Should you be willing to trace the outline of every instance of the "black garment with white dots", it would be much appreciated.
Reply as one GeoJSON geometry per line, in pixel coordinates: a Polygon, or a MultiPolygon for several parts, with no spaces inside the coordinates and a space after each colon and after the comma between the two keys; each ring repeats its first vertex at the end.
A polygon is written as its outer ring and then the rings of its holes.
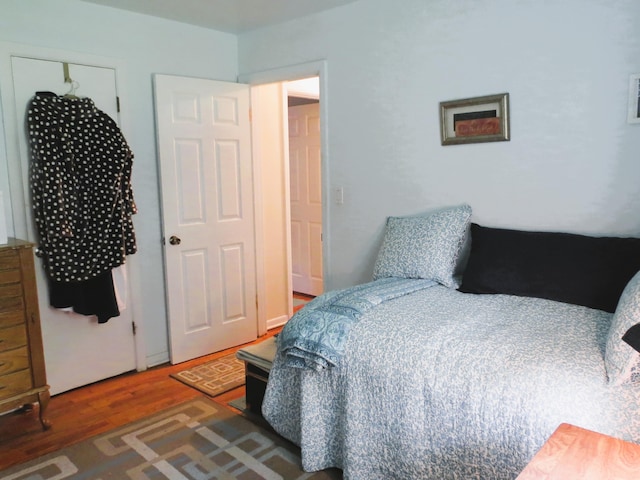
{"type": "Polygon", "coordinates": [[[127,255],[135,253],[137,249],[132,217],[137,212],[131,185],[131,176],[133,155],[115,121],[96,107],[90,98],[70,98],[47,92],[37,92],[29,106],[27,118],[28,135],[31,149],[31,167],[30,178],[34,217],[45,268],[50,281],[68,284],[90,280],[124,263],[127,255]]]}

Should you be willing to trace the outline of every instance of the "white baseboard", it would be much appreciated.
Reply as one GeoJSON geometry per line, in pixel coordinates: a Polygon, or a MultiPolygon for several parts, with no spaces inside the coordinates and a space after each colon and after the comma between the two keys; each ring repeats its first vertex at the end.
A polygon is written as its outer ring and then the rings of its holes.
{"type": "MultiPolygon", "coordinates": [[[[146,357],[147,364],[147,368],[148,368],[166,363],[170,361],[169,354],[168,350],[163,352],[160,352],[156,354],[150,355],[146,357]]],[[[138,371],[142,371],[146,368],[138,368],[138,371]]]]}
{"type": "Polygon", "coordinates": [[[288,320],[288,316],[284,315],[270,319],[267,320],[267,329],[270,329],[284,325],[288,320]]]}

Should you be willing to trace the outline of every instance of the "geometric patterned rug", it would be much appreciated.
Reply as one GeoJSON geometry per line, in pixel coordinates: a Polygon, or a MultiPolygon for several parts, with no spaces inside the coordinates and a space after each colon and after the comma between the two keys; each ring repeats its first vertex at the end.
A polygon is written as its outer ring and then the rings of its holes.
{"type": "Polygon", "coordinates": [[[224,406],[201,397],[61,450],[0,472],[2,480],[56,480],[69,479],[104,480],[108,479],[157,480],[236,479],[241,480],[258,479],[325,480],[342,478],[341,470],[331,469],[314,473],[306,473],[301,470],[299,449],[273,432],[257,425],[240,415],[236,415],[224,406]]]}
{"type": "Polygon", "coordinates": [[[245,383],[245,370],[244,363],[236,358],[235,353],[233,353],[220,358],[170,375],[171,377],[212,397],[220,394],[242,385],[245,383]]]}

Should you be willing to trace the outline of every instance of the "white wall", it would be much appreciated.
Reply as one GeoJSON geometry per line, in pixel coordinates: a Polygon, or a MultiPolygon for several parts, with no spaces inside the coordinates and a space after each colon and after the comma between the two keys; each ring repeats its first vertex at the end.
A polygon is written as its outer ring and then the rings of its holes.
{"type": "MultiPolygon", "coordinates": [[[[168,360],[167,322],[162,264],[161,223],[155,141],[152,74],[159,73],[211,78],[220,80],[233,81],[237,78],[237,38],[232,35],[108,8],[75,0],[0,0],[0,41],[115,58],[124,64],[123,77],[118,79],[120,87],[125,91],[128,104],[123,107],[126,114],[124,133],[135,156],[132,181],[139,212],[134,218],[138,244],[135,262],[141,268],[139,284],[135,285],[133,302],[137,302],[138,322],[142,327],[146,356],[150,365],[168,360]]],[[[7,161],[4,145],[0,140],[0,174],[4,184],[7,161]]]]}
{"type": "MultiPolygon", "coordinates": [[[[125,134],[135,155],[133,185],[140,213],[134,218],[139,244],[138,263],[144,267],[138,298],[144,324],[146,355],[152,365],[168,358],[163,280],[160,214],[151,75],[161,73],[234,80],[238,73],[247,74],[326,59],[326,91],[323,95],[329,126],[325,154],[328,158],[326,186],[344,186],[345,205],[330,205],[327,289],[348,285],[369,279],[386,216],[420,212],[439,205],[467,202],[474,208],[474,221],[489,225],[595,233],[640,235],[640,125],[626,124],[628,75],[640,72],[640,3],[635,0],[402,0],[364,0],[285,25],[236,36],[70,0],[0,0],[0,41],[115,58],[127,65],[120,81],[127,95],[125,134]],[[438,109],[439,101],[503,92],[511,93],[511,142],[441,147],[439,140],[438,109]]],[[[0,188],[6,188],[7,157],[0,134],[0,188]]]]}
{"type": "Polygon", "coordinates": [[[331,206],[327,288],[337,288],[370,279],[386,216],[418,213],[437,206],[468,202],[474,209],[473,221],[486,225],[605,234],[640,235],[640,125],[626,124],[628,77],[640,71],[640,2],[633,0],[402,0],[363,0],[276,28],[263,29],[239,36],[239,58],[241,75],[322,59],[327,59],[327,89],[329,178],[326,187],[344,186],[344,206],[331,206]],[[438,102],[504,92],[510,92],[512,141],[483,144],[440,146],[438,102]]]}

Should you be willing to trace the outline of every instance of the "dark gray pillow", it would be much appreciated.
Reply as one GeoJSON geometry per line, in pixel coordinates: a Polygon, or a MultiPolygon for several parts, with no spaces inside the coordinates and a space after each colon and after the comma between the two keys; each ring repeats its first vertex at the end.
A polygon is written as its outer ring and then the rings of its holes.
{"type": "Polygon", "coordinates": [[[492,294],[506,294],[549,299],[598,309],[613,313],[623,290],[629,281],[640,268],[640,238],[594,237],[575,234],[551,232],[533,232],[492,228],[471,224],[471,250],[469,259],[459,291],[469,293],[492,294]]]}

